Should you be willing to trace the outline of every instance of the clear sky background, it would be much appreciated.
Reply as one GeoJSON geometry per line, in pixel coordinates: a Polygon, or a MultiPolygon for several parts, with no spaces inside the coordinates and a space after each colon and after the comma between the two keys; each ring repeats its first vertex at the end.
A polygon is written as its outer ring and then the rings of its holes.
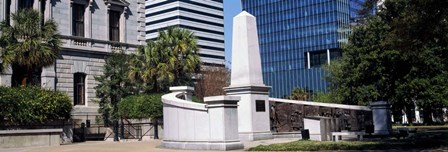
{"type": "Polygon", "coordinates": [[[230,68],[231,57],[232,47],[232,35],[233,21],[233,17],[240,13],[242,9],[241,2],[241,0],[224,0],[224,23],[225,31],[224,29],[225,39],[225,54],[226,66],[230,68]]]}

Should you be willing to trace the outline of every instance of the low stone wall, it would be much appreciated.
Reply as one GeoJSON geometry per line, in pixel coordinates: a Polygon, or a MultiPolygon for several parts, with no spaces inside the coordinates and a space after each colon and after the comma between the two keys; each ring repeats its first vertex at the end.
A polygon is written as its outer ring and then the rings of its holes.
{"type": "Polygon", "coordinates": [[[238,132],[237,103],[240,97],[224,96],[206,97],[204,100],[205,104],[199,103],[195,103],[190,100],[193,88],[189,87],[173,87],[169,89],[174,93],[167,94],[162,97],[163,104],[164,138],[162,142],[162,147],[180,149],[209,150],[224,150],[243,149],[243,144],[239,141],[238,132]],[[184,100],[179,98],[181,95],[185,95],[184,100]]]}
{"type": "Polygon", "coordinates": [[[44,146],[59,146],[61,143],[61,139],[62,129],[31,129],[29,130],[1,130],[0,133],[0,148],[14,148],[23,147],[44,146]]]}
{"type": "Polygon", "coordinates": [[[271,131],[276,132],[297,132],[304,128],[304,117],[313,117],[317,116],[330,118],[335,119],[336,131],[346,130],[351,131],[361,131],[366,129],[365,127],[369,125],[373,125],[372,111],[369,107],[365,106],[345,105],[341,104],[327,103],[323,103],[308,101],[289,100],[285,99],[269,98],[270,102],[270,111],[271,127],[271,131]]]}

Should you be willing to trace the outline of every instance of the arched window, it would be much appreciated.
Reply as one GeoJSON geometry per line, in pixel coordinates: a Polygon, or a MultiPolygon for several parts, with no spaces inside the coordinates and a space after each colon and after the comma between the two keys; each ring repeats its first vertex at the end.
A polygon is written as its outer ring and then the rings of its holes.
{"type": "Polygon", "coordinates": [[[84,101],[86,100],[85,97],[86,97],[85,94],[86,90],[85,83],[86,74],[84,73],[75,73],[74,76],[74,105],[85,105],[86,102],[84,101]]]}

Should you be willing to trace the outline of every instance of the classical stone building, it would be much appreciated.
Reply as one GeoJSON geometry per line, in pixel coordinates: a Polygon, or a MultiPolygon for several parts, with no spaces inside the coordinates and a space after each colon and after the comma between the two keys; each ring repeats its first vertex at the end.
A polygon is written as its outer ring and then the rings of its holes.
{"type": "MultiPolygon", "coordinates": [[[[43,15],[45,20],[52,18],[57,22],[60,34],[62,38],[63,44],[61,55],[54,65],[42,69],[41,80],[41,86],[47,88],[54,89],[66,92],[73,99],[74,109],[72,113],[74,119],[94,119],[98,112],[98,103],[92,102],[96,97],[94,87],[99,83],[93,78],[102,74],[102,69],[105,62],[105,57],[110,53],[117,50],[127,50],[129,53],[135,51],[138,46],[145,44],[145,0],[0,0],[0,21],[5,20],[11,20],[10,15],[20,9],[27,8],[32,8],[40,11],[43,15]]],[[[6,86],[10,86],[12,82],[12,70],[8,70],[1,73],[0,80],[0,84],[6,86]]]]}

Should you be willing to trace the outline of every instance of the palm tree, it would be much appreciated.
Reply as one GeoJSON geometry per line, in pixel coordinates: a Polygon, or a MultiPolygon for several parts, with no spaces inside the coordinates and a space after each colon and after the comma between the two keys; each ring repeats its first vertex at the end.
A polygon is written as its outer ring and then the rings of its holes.
{"type": "Polygon", "coordinates": [[[138,49],[137,53],[131,62],[131,69],[129,73],[129,78],[135,82],[139,81],[144,83],[149,87],[151,92],[156,92],[165,91],[169,86],[180,85],[191,85],[191,79],[194,73],[198,71],[201,62],[198,53],[197,39],[191,31],[175,27],[171,27],[164,31],[159,32],[159,37],[153,41],[148,41],[146,46],[138,49]]]}
{"type": "Polygon", "coordinates": [[[32,84],[37,85],[40,80],[40,74],[42,67],[48,66],[53,64],[59,55],[59,53],[61,46],[61,41],[57,32],[57,26],[56,22],[50,19],[42,23],[40,18],[42,17],[38,11],[30,9],[23,9],[12,15],[12,26],[5,21],[0,23],[0,31],[2,32],[0,38],[0,46],[1,50],[0,57],[1,62],[0,65],[0,73],[10,66],[12,66],[13,73],[13,86],[20,84],[24,86],[27,84],[32,84]],[[37,76],[38,80],[34,80],[32,79],[37,76]]]}
{"type": "Polygon", "coordinates": [[[309,100],[311,96],[311,92],[310,94],[306,89],[300,88],[294,88],[291,93],[291,96],[289,96],[289,99],[294,100],[309,100]]]}

